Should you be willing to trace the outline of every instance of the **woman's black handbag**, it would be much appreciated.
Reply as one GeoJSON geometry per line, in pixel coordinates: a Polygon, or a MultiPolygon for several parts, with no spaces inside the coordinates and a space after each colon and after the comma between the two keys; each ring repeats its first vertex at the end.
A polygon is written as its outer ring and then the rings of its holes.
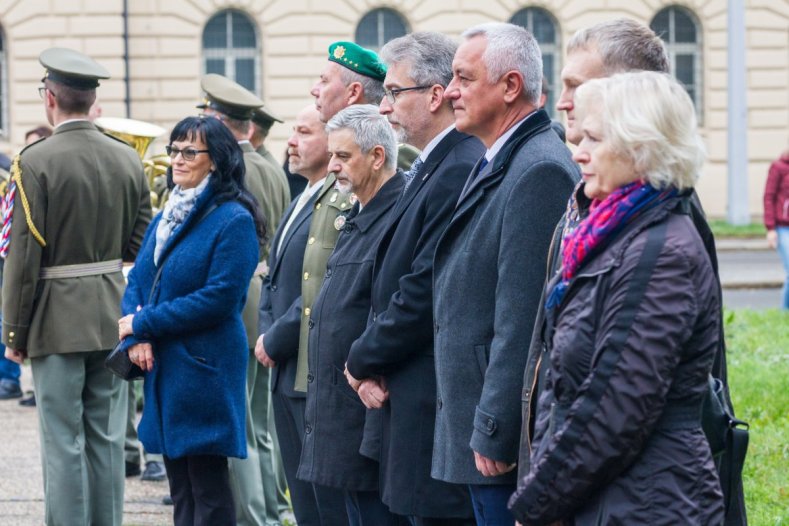
{"type": "Polygon", "coordinates": [[[106,358],[104,363],[105,367],[117,376],[125,380],[130,381],[138,379],[143,377],[144,373],[141,368],[131,362],[127,351],[123,349],[123,341],[120,340],[106,358]]]}
{"type": "MultiPolygon", "coordinates": [[[[114,374],[124,380],[130,381],[144,377],[144,373],[140,367],[132,363],[128,355],[128,351],[123,349],[123,340],[120,340],[105,359],[104,366],[114,374]]],[[[154,292],[159,281],[167,254],[159,262],[158,269],[151,287],[148,300],[149,305],[152,301],[154,292]]],[[[198,217],[191,223],[189,223],[189,227],[194,226],[200,222],[209,214],[219,206],[213,202],[211,205],[204,209],[198,217]]]]}

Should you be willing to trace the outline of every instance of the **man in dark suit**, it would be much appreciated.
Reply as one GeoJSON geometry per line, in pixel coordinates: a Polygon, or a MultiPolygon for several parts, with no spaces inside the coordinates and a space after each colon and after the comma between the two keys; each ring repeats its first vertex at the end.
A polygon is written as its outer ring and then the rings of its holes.
{"type": "Polygon", "coordinates": [[[531,33],[513,24],[489,23],[467,30],[452,63],[454,76],[444,95],[454,106],[457,128],[478,137],[488,149],[469,177],[451,220],[436,249],[434,287],[435,354],[438,390],[436,429],[432,474],[439,480],[468,484],[479,524],[513,524],[514,519],[507,509],[507,500],[515,487],[515,470],[521,426],[522,373],[545,272],[545,262],[553,229],[579,176],[568,149],[551,129],[549,116],[537,107],[541,90],[542,62],[539,48],[531,33]]]}
{"type": "Polygon", "coordinates": [[[304,415],[305,397],[294,390],[302,313],[302,268],[315,201],[327,177],[327,137],[315,106],[310,105],[299,113],[288,146],[290,170],[305,177],[308,182],[306,189],[288,208],[272,241],[269,259],[269,274],[264,280],[259,309],[259,335],[254,354],[263,366],[273,367],[271,386],[276,426],[286,475],[296,518],[299,525],[330,525],[347,523],[341,491],[297,480],[296,472],[301,454],[301,446],[305,430],[304,415]]]}
{"type": "Polygon", "coordinates": [[[372,423],[377,418],[382,432],[382,445],[376,457],[381,467],[381,497],[392,512],[409,517],[412,524],[462,524],[473,516],[466,487],[434,480],[430,475],[435,417],[435,372],[433,358],[432,299],[432,274],[435,245],[449,220],[468,173],[485,150],[478,139],[455,130],[452,107],[444,99],[444,91],[452,76],[451,66],[456,46],[448,37],[435,33],[415,33],[391,41],[380,52],[388,67],[384,84],[386,93],[379,107],[397,133],[399,140],[423,150],[406,175],[406,188],[395,209],[376,253],[372,294],[372,314],[367,329],[352,345],[347,366],[353,385],[368,408],[382,408],[368,414],[367,434],[377,431],[372,423]]]}

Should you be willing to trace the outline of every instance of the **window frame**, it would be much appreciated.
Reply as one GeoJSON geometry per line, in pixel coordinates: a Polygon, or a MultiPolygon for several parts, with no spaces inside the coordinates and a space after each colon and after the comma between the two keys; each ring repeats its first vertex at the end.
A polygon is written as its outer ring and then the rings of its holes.
{"type": "Polygon", "coordinates": [[[704,100],[704,68],[703,61],[704,55],[703,40],[703,29],[699,17],[690,9],[681,5],[673,4],[664,7],[657,11],[651,19],[649,25],[651,29],[656,18],[665,11],[668,15],[668,36],[653,30],[663,40],[668,55],[671,75],[687,90],[687,85],[679,80],[677,73],[677,55],[692,55],[694,60],[693,69],[693,82],[691,86],[694,91],[693,102],[699,124],[702,125],[704,114],[703,108],[704,100]],[[695,42],[691,43],[685,42],[675,42],[675,16],[678,11],[687,17],[694,26],[695,32],[695,42]]]}
{"type": "Polygon", "coordinates": [[[262,98],[262,41],[257,21],[249,14],[241,10],[233,8],[218,10],[204,24],[201,36],[201,74],[206,75],[208,61],[220,59],[224,61],[224,76],[237,82],[236,63],[237,59],[253,59],[253,74],[254,88],[249,90],[262,98]],[[255,41],[255,48],[234,48],[232,44],[233,38],[233,19],[231,15],[240,16],[250,24],[255,41]],[[225,16],[225,46],[220,48],[209,48],[205,46],[206,31],[211,23],[219,16],[225,16]]]}
{"type": "Polygon", "coordinates": [[[354,41],[361,46],[377,52],[390,40],[406,35],[412,32],[410,25],[406,17],[401,13],[393,8],[384,6],[371,9],[364,13],[355,26],[354,35],[354,41]],[[359,31],[362,24],[369,17],[375,14],[379,15],[375,21],[377,27],[376,32],[377,44],[373,46],[359,40],[359,31]],[[401,23],[404,30],[404,34],[395,36],[388,40],[385,40],[385,24],[384,15],[391,14],[401,23]]]}
{"type": "Polygon", "coordinates": [[[556,16],[550,11],[544,7],[533,5],[520,8],[510,17],[509,22],[525,28],[535,35],[533,29],[534,25],[533,16],[534,12],[540,12],[553,24],[554,42],[544,44],[538,41],[539,46],[543,57],[550,54],[553,58],[553,65],[551,75],[547,76],[543,67],[543,75],[548,82],[549,94],[545,106],[546,111],[553,119],[557,118],[556,102],[561,89],[562,49],[562,34],[560,25],[556,16]],[[515,18],[522,14],[527,14],[527,25],[521,25],[514,22],[515,18]]]}

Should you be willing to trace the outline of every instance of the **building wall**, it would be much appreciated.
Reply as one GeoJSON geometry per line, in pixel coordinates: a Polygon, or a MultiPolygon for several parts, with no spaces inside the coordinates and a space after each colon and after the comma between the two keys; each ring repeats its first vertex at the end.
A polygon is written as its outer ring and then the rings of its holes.
{"type": "MultiPolygon", "coordinates": [[[[559,24],[562,45],[581,27],[618,16],[628,16],[647,23],[663,6],[680,5],[693,11],[700,22],[703,46],[703,133],[710,157],[697,188],[710,215],[722,216],[726,214],[727,150],[727,0],[539,0],[527,3],[520,0],[382,0],[134,0],[129,2],[130,117],[170,127],[183,116],[195,113],[194,105],[201,97],[200,89],[202,30],[209,18],[221,9],[232,8],[244,12],[256,23],[261,51],[261,93],[267,104],[287,122],[272,129],[269,147],[278,156],[282,155],[293,119],[300,108],[312,101],[308,93],[324,64],[328,44],[338,39],[352,39],[359,19],[372,8],[389,7],[402,14],[411,30],[434,30],[457,36],[467,27],[484,21],[507,20],[522,7],[539,6],[551,12],[559,24]]],[[[8,67],[9,142],[22,145],[24,132],[46,120],[36,90],[44,71],[36,59],[41,50],[54,45],[74,48],[91,55],[111,71],[113,78],[103,82],[98,94],[106,116],[125,116],[124,54],[122,0],[0,0],[0,24],[4,33],[8,67]]],[[[789,2],[785,0],[749,0],[746,7],[748,108],[749,205],[752,215],[761,215],[761,194],[768,165],[789,143],[789,2]]]]}

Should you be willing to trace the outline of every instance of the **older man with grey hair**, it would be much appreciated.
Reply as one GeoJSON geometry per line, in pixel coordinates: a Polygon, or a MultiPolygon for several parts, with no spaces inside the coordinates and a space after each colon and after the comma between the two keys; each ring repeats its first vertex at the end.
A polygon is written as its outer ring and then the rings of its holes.
{"type": "Polygon", "coordinates": [[[432,292],[432,275],[435,247],[451,216],[468,174],[485,149],[480,141],[455,129],[452,107],[444,98],[445,89],[452,78],[452,60],[458,44],[439,33],[418,32],[390,41],[381,50],[381,56],[388,68],[384,84],[386,95],[378,106],[403,141],[423,150],[406,175],[406,189],[397,206],[375,255],[375,276],[372,289],[372,317],[364,333],[353,343],[348,359],[349,374],[363,382],[354,384],[366,406],[373,409],[383,406],[367,388],[372,384],[388,390],[389,400],[382,409],[368,414],[368,419],[382,418],[383,449],[374,457],[380,461],[382,498],[392,512],[408,517],[415,524],[473,523],[469,494],[465,487],[436,480],[430,476],[434,435],[436,387],[433,355],[432,292]]]}
{"type": "Polygon", "coordinates": [[[552,233],[579,175],[568,149],[551,129],[549,116],[537,107],[541,90],[542,60],[537,42],[527,30],[511,24],[489,23],[466,30],[453,62],[453,78],[444,96],[452,103],[458,130],[477,136],[488,149],[470,174],[448,226],[436,248],[434,276],[434,324],[438,398],[432,475],[440,480],[469,485],[478,524],[494,525],[515,523],[506,503],[515,486],[515,471],[521,427],[521,391],[526,355],[545,274],[545,261],[552,233]]]}
{"type": "MultiPolygon", "coordinates": [[[[330,173],[336,177],[338,189],[347,194],[353,193],[358,200],[348,214],[336,217],[335,226],[340,232],[335,248],[326,265],[324,281],[311,310],[309,324],[307,394],[304,421],[304,439],[298,478],[315,484],[343,490],[350,525],[397,526],[398,520],[381,502],[378,490],[378,462],[360,454],[366,413],[365,407],[346,383],[343,373],[350,346],[366,327],[369,314],[375,252],[387,223],[386,218],[402,192],[403,177],[396,173],[397,146],[393,130],[374,105],[353,105],[339,112],[327,124],[330,173]]],[[[374,395],[384,399],[383,390],[374,395]]]]}

